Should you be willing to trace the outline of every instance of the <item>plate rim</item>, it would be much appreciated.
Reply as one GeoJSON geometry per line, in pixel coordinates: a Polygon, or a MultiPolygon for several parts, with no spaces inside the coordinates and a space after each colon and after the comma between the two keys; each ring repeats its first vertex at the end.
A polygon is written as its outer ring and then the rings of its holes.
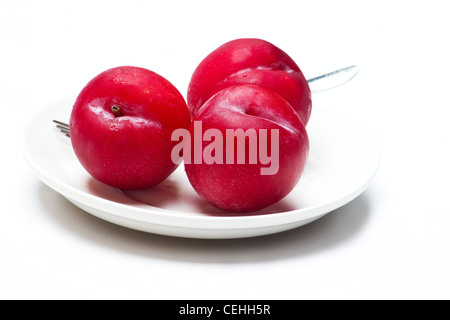
{"type": "Polygon", "coordinates": [[[370,139],[372,151],[373,170],[364,183],[350,193],[343,196],[337,196],[325,203],[321,203],[303,208],[280,212],[248,215],[216,216],[198,213],[200,215],[181,215],[180,211],[152,206],[148,204],[142,207],[117,202],[97,196],[59,180],[36,163],[28,147],[27,138],[32,131],[38,118],[42,117],[42,113],[49,112],[58,104],[71,98],[70,96],[49,104],[30,118],[22,135],[21,148],[24,157],[39,179],[52,189],[74,203],[70,200],[81,203],[94,209],[102,211],[119,218],[141,223],[147,223],[169,227],[188,228],[207,230],[236,230],[252,228],[264,228],[296,223],[316,217],[321,217],[337,209],[353,200],[366,190],[372,181],[379,169],[381,155],[379,147],[374,138],[368,131],[364,130],[366,137],[370,139]],[[126,210],[126,214],[120,213],[126,210]]]}

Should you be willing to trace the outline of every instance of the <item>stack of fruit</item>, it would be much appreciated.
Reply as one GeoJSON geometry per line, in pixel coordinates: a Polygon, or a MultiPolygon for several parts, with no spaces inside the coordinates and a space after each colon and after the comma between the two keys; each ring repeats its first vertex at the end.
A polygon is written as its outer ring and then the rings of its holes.
{"type": "Polygon", "coordinates": [[[305,78],[296,63],[283,51],[267,41],[256,39],[239,39],[227,43],[216,49],[203,60],[193,74],[189,85],[186,103],[179,91],[168,81],[159,75],[147,69],[126,66],[106,70],[91,80],[81,91],[74,104],[70,120],[71,141],[76,155],[83,166],[94,178],[113,187],[126,190],[151,188],[166,179],[183,160],[187,176],[192,186],[200,196],[213,205],[224,210],[238,212],[256,211],[280,201],[297,185],[305,166],[309,149],[309,141],[305,127],[309,119],[311,111],[311,92],[305,78]]]}

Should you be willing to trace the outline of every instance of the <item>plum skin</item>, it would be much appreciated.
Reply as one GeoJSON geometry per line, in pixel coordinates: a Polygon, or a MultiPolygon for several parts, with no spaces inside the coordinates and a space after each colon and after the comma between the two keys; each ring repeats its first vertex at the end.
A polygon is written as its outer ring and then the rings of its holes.
{"type": "Polygon", "coordinates": [[[192,118],[207,100],[218,92],[228,87],[247,84],[256,85],[272,90],[284,97],[299,115],[305,127],[309,120],[312,106],[311,93],[308,83],[299,67],[291,57],[285,52],[271,43],[260,39],[244,38],[230,41],[219,47],[204,58],[195,70],[191,78],[188,89],[187,100],[192,118]]]}
{"type": "Polygon", "coordinates": [[[171,142],[171,133],[178,128],[189,128],[190,116],[185,100],[177,89],[165,78],[147,69],[129,66],[124,66],[106,70],[95,77],[81,90],[74,104],[70,118],[71,141],[75,153],[82,166],[96,179],[115,188],[130,190],[143,189],[153,187],[169,176],[178,166],[171,161],[171,151],[176,142],[171,142]]]}
{"type": "MultiPolygon", "coordinates": [[[[273,175],[261,175],[260,169],[265,166],[260,163],[230,164],[208,164],[204,163],[196,164],[192,161],[185,161],[185,170],[192,186],[200,196],[215,207],[232,212],[250,212],[259,210],[279,201],[292,191],[297,184],[305,167],[309,150],[309,142],[306,130],[298,115],[294,111],[287,101],[275,92],[258,86],[244,85],[227,88],[221,91],[208,100],[195,116],[189,129],[191,136],[194,136],[194,121],[202,121],[203,131],[213,128],[220,130],[225,138],[227,129],[279,129],[279,171],[273,175]]],[[[203,151],[210,142],[203,142],[203,151]]],[[[223,154],[225,158],[226,148],[224,144],[223,154]]]]}

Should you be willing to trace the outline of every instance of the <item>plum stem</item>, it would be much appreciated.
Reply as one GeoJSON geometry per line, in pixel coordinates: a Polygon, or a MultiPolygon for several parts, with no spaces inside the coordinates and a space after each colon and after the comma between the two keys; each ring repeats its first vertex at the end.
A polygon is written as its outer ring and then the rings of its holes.
{"type": "Polygon", "coordinates": [[[113,105],[111,108],[111,110],[113,113],[115,117],[119,117],[123,116],[122,112],[121,112],[119,107],[117,105],[113,105]]]}

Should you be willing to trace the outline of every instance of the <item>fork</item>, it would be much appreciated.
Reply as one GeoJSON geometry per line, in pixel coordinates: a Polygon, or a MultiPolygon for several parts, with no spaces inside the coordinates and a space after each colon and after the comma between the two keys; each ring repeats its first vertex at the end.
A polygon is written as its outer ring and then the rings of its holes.
{"type": "Polygon", "coordinates": [[[57,128],[64,134],[68,137],[70,138],[70,129],[69,125],[63,122],[57,120],[53,120],[53,121],[56,125],[56,129],[57,128]]]}
{"type": "MultiPolygon", "coordinates": [[[[307,80],[310,86],[312,93],[323,91],[339,86],[349,81],[354,78],[359,71],[358,65],[353,65],[347,67],[330,72],[307,80]]],[[[70,138],[70,129],[69,125],[63,122],[57,120],[53,120],[59,130],[68,137],[70,138]]]]}

